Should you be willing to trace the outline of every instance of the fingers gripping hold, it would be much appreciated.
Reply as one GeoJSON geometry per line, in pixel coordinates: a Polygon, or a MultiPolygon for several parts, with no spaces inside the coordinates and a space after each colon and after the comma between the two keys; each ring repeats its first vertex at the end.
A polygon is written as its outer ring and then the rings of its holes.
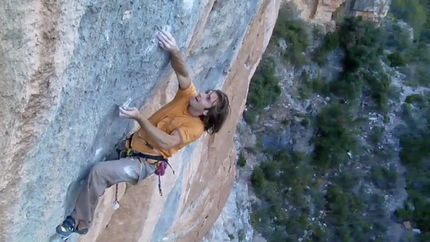
{"type": "Polygon", "coordinates": [[[168,37],[165,35],[165,33],[161,31],[159,34],[159,40],[160,40],[164,43],[170,42],[169,41],[168,37]]]}
{"type": "Polygon", "coordinates": [[[171,33],[167,31],[163,30],[161,30],[165,37],[170,41],[172,41],[174,39],[171,33]]]}
{"type": "Polygon", "coordinates": [[[169,31],[163,30],[159,30],[157,36],[159,45],[165,50],[170,51],[172,51],[178,49],[175,38],[173,36],[169,31]]]}
{"type": "Polygon", "coordinates": [[[170,39],[169,38],[166,34],[165,31],[160,31],[159,35],[159,39],[163,45],[167,47],[168,46],[172,44],[170,39]]]}

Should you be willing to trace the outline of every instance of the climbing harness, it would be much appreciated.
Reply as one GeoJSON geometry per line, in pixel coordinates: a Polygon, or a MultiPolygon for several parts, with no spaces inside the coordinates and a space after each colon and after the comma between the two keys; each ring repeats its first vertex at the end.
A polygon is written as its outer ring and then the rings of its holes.
{"type": "Polygon", "coordinates": [[[175,172],[170,164],[167,159],[161,156],[156,156],[143,153],[134,150],[130,151],[132,149],[128,149],[126,154],[131,154],[127,157],[137,157],[142,158],[146,161],[149,159],[153,160],[157,160],[153,164],[156,168],[154,172],[158,177],[158,185],[160,196],[162,196],[161,180],[161,176],[163,176],[168,165],[172,170],[173,174],[175,174],[175,172]]]}
{"type": "MultiPolygon", "coordinates": [[[[154,172],[158,177],[158,188],[160,196],[163,195],[161,183],[161,176],[163,176],[168,165],[172,169],[173,175],[175,172],[170,164],[167,159],[160,155],[152,155],[140,152],[131,148],[132,139],[134,134],[133,134],[126,138],[126,148],[122,149],[117,149],[120,158],[129,157],[135,157],[142,158],[147,163],[148,159],[157,161],[152,164],[156,167],[154,172]]],[[[118,184],[116,184],[115,193],[115,200],[113,204],[113,209],[115,210],[119,208],[119,202],[117,197],[118,191],[118,184]]],[[[159,152],[155,148],[144,140],[138,132],[138,138],[149,148],[153,150],[159,152]]],[[[141,173],[143,169],[141,165],[141,173]]],[[[142,165],[143,161],[140,161],[142,165]]],[[[139,175],[139,181],[140,179],[140,173],[139,175]]]]}

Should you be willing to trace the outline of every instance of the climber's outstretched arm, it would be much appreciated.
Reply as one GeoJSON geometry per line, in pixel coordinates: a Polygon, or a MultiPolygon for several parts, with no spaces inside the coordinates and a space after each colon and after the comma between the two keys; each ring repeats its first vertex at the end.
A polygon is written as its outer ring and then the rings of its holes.
{"type": "Polygon", "coordinates": [[[176,146],[182,142],[182,138],[179,132],[175,131],[169,134],[161,130],[156,127],[148,120],[143,117],[142,116],[137,108],[133,107],[128,107],[126,108],[120,107],[120,117],[122,117],[136,120],[145,133],[149,136],[149,138],[157,144],[161,148],[166,150],[176,146]]]}
{"type": "Polygon", "coordinates": [[[188,88],[191,83],[191,80],[187,69],[186,64],[178,47],[175,38],[167,31],[161,30],[158,34],[159,43],[161,47],[165,50],[170,52],[171,56],[171,63],[172,67],[176,74],[178,79],[180,88],[184,89],[188,88]]]}

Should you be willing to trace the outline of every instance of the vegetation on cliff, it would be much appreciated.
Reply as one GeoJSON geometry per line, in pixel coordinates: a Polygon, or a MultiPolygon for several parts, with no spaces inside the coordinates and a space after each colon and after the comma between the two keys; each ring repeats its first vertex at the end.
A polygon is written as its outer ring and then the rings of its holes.
{"type": "MultiPolygon", "coordinates": [[[[427,73],[429,61],[426,34],[428,30],[428,19],[421,24],[420,33],[415,41],[411,40],[406,32],[396,24],[388,25],[378,28],[373,24],[360,18],[345,18],[335,32],[326,34],[320,44],[314,40],[319,31],[302,21],[294,19],[289,9],[282,9],[269,48],[265,55],[271,61],[262,63],[251,83],[245,120],[256,127],[264,122],[264,109],[279,100],[280,80],[275,67],[285,65],[294,66],[299,93],[296,99],[301,101],[312,100],[307,109],[307,128],[315,130],[308,141],[312,148],[306,152],[300,151],[293,145],[280,149],[259,149],[266,159],[254,169],[251,181],[260,202],[253,205],[252,221],[255,228],[270,241],[384,241],[388,239],[387,231],[392,224],[407,221],[422,232],[415,235],[407,230],[402,236],[410,239],[417,238],[423,241],[430,240],[430,182],[429,141],[430,94],[413,94],[401,101],[399,86],[416,87],[427,87],[430,83],[427,73]],[[340,56],[341,69],[332,75],[310,73],[314,65],[328,72],[333,56],[340,56]],[[390,206],[389,196],[398,197],[402,189],[399,179],[405,179],[408,196],[403,206],[390,206]],[[392,74],[389,67],[404,74],[407,83],[393,83],[392,74]],[[407,171],[400,174],[398,158],[407,171]],[[265,92],[263,100],[261,91],[255,92],[263,87],[267,90],[278,90],[265,92]],[[402,125],[395,126],[393,119],[397,119],[402,125]],[[276,62],[277,58],[284,61],[276,62]]],[[[294,122],[281,122],[290,129],[294,129],[294,122]]],[[[416,0],[424,6],[429,6],[425,0],[416,0]]],[[[242,155],[242,164],[246,163],[242,155]]]]}
{"type": "Polygon", "coordinates": [[[273,60],[268,58],[262,60],[251,80],[253,84],[249,86],[250,88],[247,100],[247,104],[250,105],[249,109],[245,112],[244,117],[248,123],[255,123],[259,115],[263,112],[264,108],[276,102],[278,98],[282,91],[279,85],[279,80],[275,73],[274,65],[273,60]]]}

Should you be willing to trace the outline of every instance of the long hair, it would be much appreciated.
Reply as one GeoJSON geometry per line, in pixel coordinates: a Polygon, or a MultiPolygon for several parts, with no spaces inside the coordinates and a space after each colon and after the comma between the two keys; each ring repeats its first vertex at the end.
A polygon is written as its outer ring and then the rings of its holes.
{"type": "Polygon", "coordinates": [[[204,124],[204,128],[209,134],[213,134],[218,132],[221,128],[225,122],[227,118],[230,113],[230,107],[229,100],[226,94],[223,92],[219,90],[214,90],[218,97],[218,99],[215,105],[208,109],[207,108],[208,111],[206,115],[201,115],[200,118],[203,122],[204,124]]]}

